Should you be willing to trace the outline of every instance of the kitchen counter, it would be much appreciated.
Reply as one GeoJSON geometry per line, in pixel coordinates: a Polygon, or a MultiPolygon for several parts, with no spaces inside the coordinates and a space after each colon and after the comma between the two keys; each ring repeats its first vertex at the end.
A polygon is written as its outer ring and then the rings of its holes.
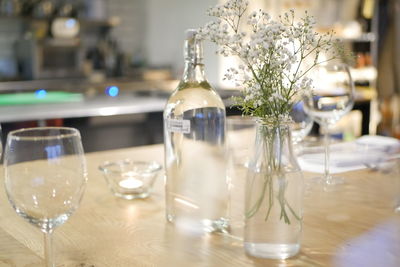
{"type": "MultiPolygon", "coordinates": [[[[44,120],[58,118],[66,118],[89,117],[118,115],[135,114],[155,112],[162,112],[169,96],[178,83],[176,80],[162,81],[131,81],[111,80],[103,83],[93,84],[83,80],[49,80],[45,81],[36,81],[6,82],[0,83],[0,92],[7,93],[19,93],[34,92],[40,89],[50,91],[63,91],[83,94],[81,100],[49,103],[26,104],[0,105],[0,123],[36,120],[44,120]],[[116,87],[120,90],[118,96],[114,96],[107,95],[106,90],[111,87],[116,87]]],[[[230,97],[234,91],[230,90],[220,90],[219,92],[226,105],[230,105],[230,97]]]]}
{"type": "Polygon", "coordinates": [[[93,93],[93,91],[104,91],[104,89],[110,86],[118,86],[123,91],[138,91],[145,90],[170,92],[175,88],[179,81],[175,80],[134,80],[126,78],[121,78],[109,79],[103,82],[92,82],[87,79],[75,78],[77,79],[64,79],[42,80],[20,81],[16,81],[0,82],[0,93],[5,92],[13,92],[30,91],[40,89],[64,91],[71,91],[76,92],[76,91],[88,93],[93,93]]]}
{"type": "Polygon", "coordinates": [[[97,96],[85,98],[81,101],[60,103],[46,104],[14,105],[10,106],[0,106],[0,122],[12,122],[36,120],[42,120],[58,118],[71,118],[84,117],[107,116],[114,115],[135,114],[161,111],[163,110],[166,102],[166,97],[160,96],[142,96],[134,94],[129,94],[118,97],[97,96]]]}
{"type": "Polygon", "coordinates": [[[21,94],[38,90],[45,90],[49,92],[58,91],[77,93],[83,95],[80,99],[61,101],[43,104],[40,100],[37,103],[25,104],[4,105],[0,106],[0,123],[36,120],[42,120],[58,118],[67,118],[88,117],[118,115],[143,113],[150,112],[163,111],[167,97],[176,85],[178,81],[156,81],[152,82],[112,80],[102,83],[93,84],[86,80],[76,79],[71,80],[57,80],[6,82],[0,83],[0,92],[8,93],[21,94]],[[113,86],[119,89],[119,95],[114,97],[106,94],[106,89],[113,86]]]}

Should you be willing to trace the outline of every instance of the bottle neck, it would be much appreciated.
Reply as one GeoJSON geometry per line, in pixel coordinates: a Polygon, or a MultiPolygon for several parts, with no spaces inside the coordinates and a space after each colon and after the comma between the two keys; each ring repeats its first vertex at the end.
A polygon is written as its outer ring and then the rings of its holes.
{"type": "Polygon", "coordinates": [[[184,53],[185,63],[185,67],[183,77],[183,82],[191,82],[200,83],[206,81],[204,70],[203,57],[203,52],[202,45],[201,41],[194,38],[192,38],[185,41],[184,53]]]}
{"type": "Polygon", "coordinates": [[[206,81],[206,79],[204,73],[204,65],[202,64],[194,64],[191,62],[186,61],[185,63],[185,67],[183,77],[183,81],[188,82],[195,82],[200,83],[206,81]]]}

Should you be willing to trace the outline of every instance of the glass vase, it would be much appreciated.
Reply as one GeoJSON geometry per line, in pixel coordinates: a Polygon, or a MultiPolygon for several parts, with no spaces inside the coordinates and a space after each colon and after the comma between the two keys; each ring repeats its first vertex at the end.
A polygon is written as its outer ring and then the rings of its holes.
{"type": "Polygon", "coordinates": [[[245,205],[245,221],[244,246],[247,253],[252,256],[264,258],[283,259],[288,258],[298,253],[300,249],[300,241],[302,230],[303,202],[303,193],[304,189],[303,176],[292,149],[290,122],[281,121],[277,122],[258,121],[255,146],[249,166],[246,180],[245,205]]]}

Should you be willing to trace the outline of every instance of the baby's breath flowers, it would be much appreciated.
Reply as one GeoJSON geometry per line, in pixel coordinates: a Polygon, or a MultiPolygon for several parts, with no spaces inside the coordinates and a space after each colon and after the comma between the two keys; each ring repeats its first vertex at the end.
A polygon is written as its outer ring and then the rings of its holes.
{"type": "Polygon", "coordinates": [[[273,20],[270,15],[262,10],[255,11],[246,16],[249,2],[245,0],[229,0],[224,4],[218,5],[209,9],[207,13],[217,19],[208,23],[199,30],[199,38],[210,40],[218,45],[218,53],[224,56],[235,56],[241,60],[240,65],[236,67],[229,67],[223,79],[234,81],[236,85],[242,87],[242,96],[236,99],[238,105],[246,115],[255,116],[270,121],[279,121],[283,118],[288,118],[291,109],[303,91],[311,89],[311,80],[307,78],[307,73],[315,66],[338,57],[341,50],[331,48],[338,48],[331,32],[320,34],[314,31],[315,22],[312,16],[306,14],[296,22],[294,11],[287,12],[277,20],[273,20]]]}

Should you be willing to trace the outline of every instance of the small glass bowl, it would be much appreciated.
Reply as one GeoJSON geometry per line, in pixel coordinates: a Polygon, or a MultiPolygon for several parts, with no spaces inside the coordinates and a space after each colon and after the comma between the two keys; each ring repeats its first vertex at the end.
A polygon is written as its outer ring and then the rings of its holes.
{"type": "Polygon", "coordinates": [[[150,194],[155,181],[162,167],[159,163],[153,161],[149,162],[143,161],[133,161],[129,159],[112,162],[105,162],[99,166],[99,170],[103,172],[106,181],[110,189],[114,195],[126,199],[142,199],[148,197],[150,194]]]}

